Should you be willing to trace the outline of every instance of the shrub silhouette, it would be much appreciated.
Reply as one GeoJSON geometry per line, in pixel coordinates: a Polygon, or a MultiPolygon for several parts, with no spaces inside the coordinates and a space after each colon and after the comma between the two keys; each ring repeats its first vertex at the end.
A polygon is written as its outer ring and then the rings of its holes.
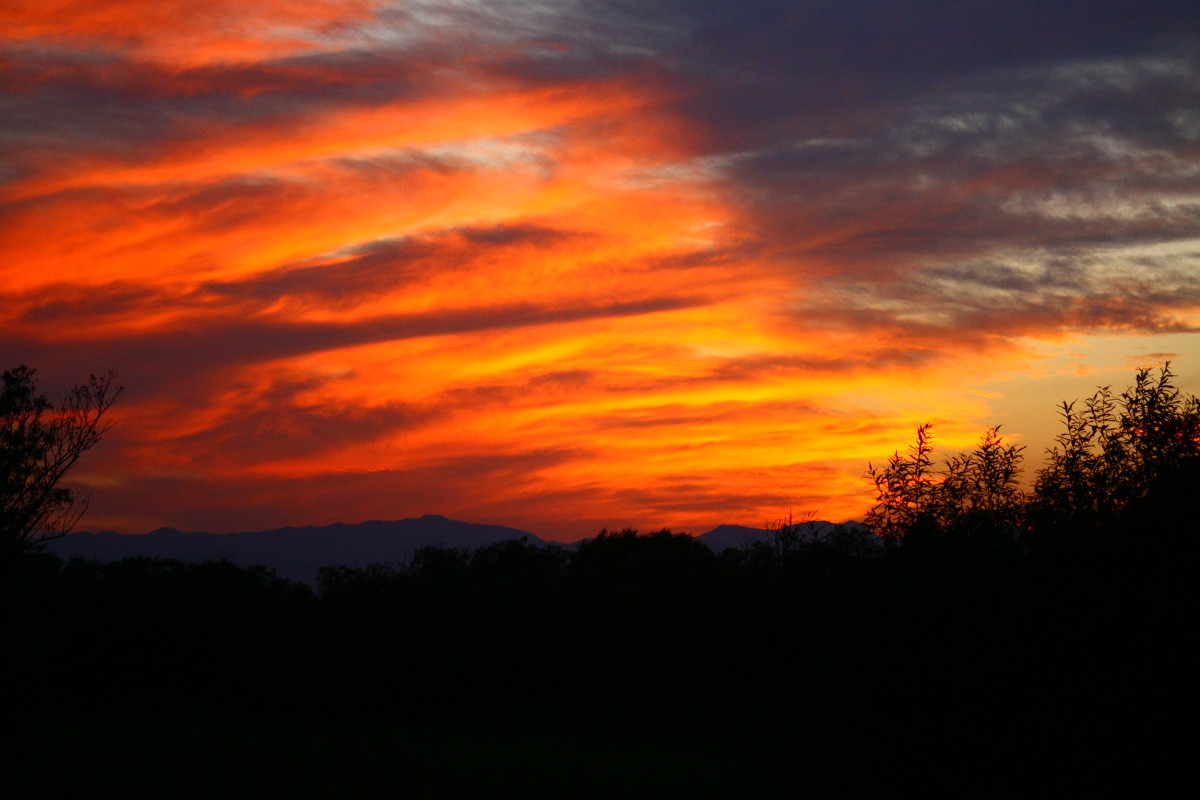
{"type": "Polygon", "coordinates": [[[894,453],[883,468],[869,465],[867,473],[877,491],[876,503],[863,523],[878,535],[888,540],[937,539],[952,531],[957,536],[969,536],[978,540],[997,540],[1014,537],[1022,522],[1026,500],[1019,483],[1024,448],[1006,443],[997,426],[987,430],[974,450],[948,457],[941,468],[935,468],[933,463],[932,424],[918,426],[916,443],[910,446],[906,454],[894,453]]]}
{"type": "Polygon", "coordinates": [[[1057,539],[1062,546],[1077,547],[1079,537],[1108,535],[1149,521],[1168,528],[1183,522],[1180,510],[1187,477],[1200,471],[1200,399],[1178,391],[1168,362],[1156,371],[1140,369],[1132,386],[1117,396],[1105,386],[1083,402],[1063,402],[1059,412],[1064,426],[1028,494],[1019,487],[1024,448],[1006,443],[996,427],[987,430],[974,451],[949,457],[941,468],[934,467],[931,424],[919,426],[916,441],[905,453],[895,452],[882,467],[869,465],[866,474],[876,488],[876,501],[864,523],[880,537],[914,543],[949,537],[997,543],[1022,539],[1029,547],[1044,548],[1057,539]]]}
{"type": "Polygon", "coordinates": [[[1174,374],[1166,363],[1154,375],[1150,369],[1138,370],[1134,386],[1115,396],[1109,387],[1102,387],[1078,408],[1076,402],[1063,402],[1059,412],[1064,426],[1037,477],[1027,521],[1040,547],[1056,536],[1063,538],[1116,534],[1141,516],[1158,517],[1160,524],[1182,523],[1182,489],[1188,475],[1195,475],[1200,454],[1200,399],[1180,393],[1174,384],[1174,374]]]}
{"type": "Polygon", "coordinates": [[[894,540],[900,539],[917,527],[929,524],[937,478],[932,459],[932,423],[927,423],[918,427],[916,441],[903,456],[898,450],[889,458],[885,466],[877,468],[870,463],[866,474],[872,481],[877,491],[876,501],[864,523],[882,538],[894,540]]]}

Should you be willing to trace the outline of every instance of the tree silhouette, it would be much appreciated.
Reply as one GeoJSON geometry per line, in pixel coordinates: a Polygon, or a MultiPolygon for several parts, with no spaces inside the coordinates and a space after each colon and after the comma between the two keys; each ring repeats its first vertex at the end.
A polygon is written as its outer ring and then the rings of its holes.
{"type": "Polygon", "coordinates": [[[1116,396],[1109,387],[1101,387],[1077,409],[1078,402],[1063,402],[1059,412],[1065,428],[1048,454],[1046,464],[1038,473],[1030,515],[1031,524],[1040,537],[1046,531],[1069,529],[1084,534],[1123,525],[1131,514],[1146,514],[1149,501],[1166,493],[1181,500],[1183,494],[1176,489],[1182,475],[1195,473],[1200,454],[1200,398],[1183,394],[1174,386],[1174,374],[1167,362],[1154,375],[1150,369],[1138,370],[1134,385],[1116,396]]]}
{"type": "Polygon", "coordinates": [[[76,385],[57,406],[37,391],[36,370],[23,365],[2,372],[0,384],[0,545],[6,558],[27,551],[38,543],[64,534],[73,527],[87,507],[88,499],[58,484],[84,453],[95,446],[112,424],[104,417],[123,389],[114,382],[114,375],[91,376],[86,384],[76,385]]]}

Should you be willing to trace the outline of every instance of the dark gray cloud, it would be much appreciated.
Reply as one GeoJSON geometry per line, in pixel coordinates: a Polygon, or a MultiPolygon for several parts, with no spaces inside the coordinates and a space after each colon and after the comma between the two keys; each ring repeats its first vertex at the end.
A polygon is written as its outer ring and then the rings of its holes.
{"type": "Polygon", "coordinates": [[[0,129],[0,154],[20,162],[70,153],[74,157],[100,152],[108,159],[135,164],[181,148],[202,149],[216,131],[224,136],[253,135],[254,130],[290,123],[301,124],[315,113],[415,101],[438,93],[430,78],[438,69],[429,59],[440,57],[448,68],[455,57],[434,50],[418,55],[385,49],[298,57],[276,61],[208,65],[187,69],[152,62],[127,60],[115,54],[101,55],[63,52],[41,55],[20,54],[0,76],[0,111],[6,118],[0,129]]]}
{"type": "Polygon", "coordinates": [[[913,2],[906,0],[724,3],[717,0],[695,3],[680,1],[662,5],[692,20],[693,35],[666,56],[691,90],[683,107],[692,118],[709,123],[717,150],[760,148],[785,135],[807,138],[880,130],[893,114],[965,77],[1003,69],[1142,54],[1165,40],[1194,39],[1200,16],[1192,3],[1082,2],[913,2]]]}
{"type": "Polygon", "coordinates": [[[1194,309],[1200,305],[1200,259],[1182,253],[1134,259],[1070,250],[1058,253],[1021,254],[1012,262],[982,260],[954,263],[888,282],[860,283],[851,279],[827,283],[818,303],[839,305],[839,315],[858,314],[863,325],[897,329],[913,340],[935,341],[948,330],[954,331],[959,346],[974,337],[983,339],[1035,335],[1050,331],[1167,333],[1195,331],[1194,309]]]}
{"type": "MultiPolygon", "coordinates": [[[[1149,266],[1135,284],[1115,282],[1087,260],[1089,252],[1200,237],[1200,196],[1195,187],[1200,98],[1200,9],[1194,3],[919,3],[883,0],[875,2],[658,3],[648,12],[682,18],[688,34],[664,49],[656,61],[655,78],[676,89],[676,110],[703,132],[697,145],[763,250],[794,273],[799,287],[821,280],[813,296],[838,308],[832,315],[871,312],[873,325],[904,316],[883,306],[910,299],[927,313],[927,323],[994,325],[997,335],[1012,329],[1004,319],[1040,320],[1054,330],[1075,325],[1171,329],[1170,312],[1194,302],[1190,281],[1163,274],[1168,264],[1149,266]],[[988,283],[1008,283],[1000,303],[976,290],[988,283]],[[1020,271],[988,265],[1006,259],[1024,262],[1020,271]]],[[[806,305],[803,314],[824,314],[830,309],[806,305]]]]}

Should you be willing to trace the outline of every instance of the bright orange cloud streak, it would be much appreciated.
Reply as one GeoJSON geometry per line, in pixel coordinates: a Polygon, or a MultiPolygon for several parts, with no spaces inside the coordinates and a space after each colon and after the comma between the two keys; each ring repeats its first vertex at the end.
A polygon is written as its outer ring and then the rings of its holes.
{"type": "Polygon", "coordinates": [[[158,59],[180,65],[218,61],[260,59],[319,49],[323,34],[370,20],[373,9],[385,4],[379,2],[331,0],[245,4],[236,0],[211,0],[202,4],[156,0],[122,0],[118,2],[95,2],[91,0],[57,0],[50,2],[11,0],[0,13],[0,23],[6,40],[36,45],[51,43],[60,46],[96,47],[158,59]]]}

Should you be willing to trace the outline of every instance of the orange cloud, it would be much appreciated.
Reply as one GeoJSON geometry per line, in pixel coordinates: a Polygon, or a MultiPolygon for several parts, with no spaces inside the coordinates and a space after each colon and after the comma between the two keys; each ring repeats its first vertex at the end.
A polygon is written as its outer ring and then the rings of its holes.
{"type": "Polygon", "coordinates": [[[236,0],[213,0],[200,6],[192,3],[155,0],[53,0],[49,2],[11,0],[0,13],[0,26],[5,40],[36,45],[46,43],[65,48],[96,48],[130,53],[181,65],[230,60],[260,59],[319,49],[324,36],[370,19],[373,11],[383,3],[336,0],[302,0],[298,2],[261,2],[249,6],[236,0]]]}
{"type": "MultiPolygon", "coordinates": [[[[1071,333],[1179,334],[1195,327],[1200,301],[1190,237],[1200,229],[1174,168],[1195,162],[1167,112],[1149,135],[1114,117],[1103,141],[1082,124],[1099,92],[1129,102],[1129,90],[1070,76],[984,70],[956,83],[932,66],[906,83],[868,59],[844,73],[822,61],[836,55],[777,41],[773,26],[725,39],[734,21],[610,18],[585,4],[522,4],[503,20],[485,5],[429,2],[394,8],[372,3],[212,4],[185,10],[169,3],[11,3],[0,18],[6,121],[0,129],[0,335],[7,360],[29,362],[60,382],[111,366],[127,385],[119,426],[78,476],[97,490],[89,525],[134,529],[164,525],[225,530],[437,513],[527,527],[552,539],[586,535],[602,525],[703,529],[722,522],[756,524],[811,510],[835,520],[862,514],[871,498],[862,474],[930,420],[945,451],[969,446],[1000,401],[995,377],[1056,371],[1052,345],[1071,333]],[[1055,87],[1055,92],[1015,92],[1012,81],[1055,87]]],[[[1130,87],[1170,79],[1170,65],[1109,64],[1130,87]]]]}

